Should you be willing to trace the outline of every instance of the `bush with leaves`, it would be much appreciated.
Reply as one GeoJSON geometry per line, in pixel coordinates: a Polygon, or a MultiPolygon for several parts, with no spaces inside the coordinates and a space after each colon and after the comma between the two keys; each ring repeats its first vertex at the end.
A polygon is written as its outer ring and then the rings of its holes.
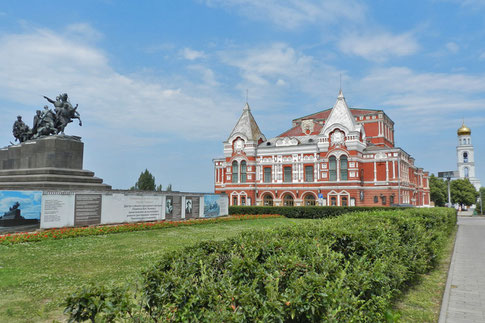
{"type": "Polygon", "coordinates": [[[329,206],[252,206],[229,206],[229,214],[233,215],[246,214],[278,214],[290,218],[320,219],[338,216],[346,213],[383,210],[402,210],[402,207],[351,207],[329,206]]]}
{"type": "MultiPolygon", "coordinates": [[[[236,322],[257,321],[300,322],[326,321],[339,322],[382,322],[393,315],[389,310],[394,299],[421,274],[433,267],[446,239],[456,223],[456,215],[452,209],[436,208],[384,211],[358,212],[324,220],[308,221],[272,230],[246,232],[236,237],[221,241],[206,241],[180,251],[165,255],[154,267],[144,273],[141,288],[143,296],[142,304],[146,317],[154,321],[236,322]]],[[[103,319],[107,317],[104,312],[98,311],[98,316],[103,319]]]]}

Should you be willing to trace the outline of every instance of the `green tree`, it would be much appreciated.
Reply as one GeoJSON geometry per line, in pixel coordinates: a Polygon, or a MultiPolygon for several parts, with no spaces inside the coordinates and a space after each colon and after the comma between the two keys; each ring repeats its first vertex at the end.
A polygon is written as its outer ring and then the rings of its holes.
{"type": "Polygon", "coordinates": [[[133,187],[129,188],[132,190],[154,191],[155,191],[156,188],[155,183],[155,177],[146,169],[145,171],[141,173],[138,180],[133,187]]]}
{"type": "Polygon", "coordinates": [[[479,194],[477,200],[477,213],[479,209],[480,210],[480,214],[484,214],[483,209],[485,209],[485,201],[482,199],[485,199],[485,187],[480,187],[479,191],[478,192],[479,194]],[[480,199],[482,200],[480,203],[480,199]]]}
{"type": "Polygon", "coordinates": [[[166,191],[167,191],[171,192],[172,190],[172,184],[168,184],[167,187],[166,191]]]}
{"type": "Polygon", "coordinates": [[[443,179],[435,177],[433,173],[429,179],[430,194],[430,198],[435,204],[435,206],[443,207],[448,202],[447,183],[443,179]]]}
{"type": "Polygon", "coordinates": [[[478,193],[473,185],[468,179],[458,179],[451,182],[451,186],[450,187],[452,203],[461,205],[462,206],[470,206],[475,203],[478,196],[478,193]]]}

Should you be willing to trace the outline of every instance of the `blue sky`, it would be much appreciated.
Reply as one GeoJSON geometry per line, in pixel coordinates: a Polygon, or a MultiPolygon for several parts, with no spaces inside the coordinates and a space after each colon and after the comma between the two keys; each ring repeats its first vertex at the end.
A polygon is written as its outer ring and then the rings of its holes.
{"type": "Polygon", "coordinates": [[[81,136],[85,144],[84,168],[91,170],[115,188],[129,188],[146,167],[165,188],[170,182],[175,190],[212,192],[213,188],[213,158],[223,156],[222,141],[226,140],[244,107],[247,88],[253,114],[266,137],[273,137],[290,128],[292,119],[332,107],[338,94],[340,74],[346,100],[351,107],[382,109],[395,121],[395,143],[416,158],[416,164],[433,173],[456,169],[456,131],[461,125],[463,118],[472,131],[478,177],[485,182],[485,26],[485,0],[362,1],[352,0],[266,0],[90,1],[1,1],[0,13],[0,111],[3,115],[0,135],[4,146],[13,140],[10,128],[19,113],[30,126],[35,112],[47,102],[41,96],[54,97],[67,91],[73,104],[77,103],[84,123],[82,127],[72,122],[65,133],[81,136]]]}

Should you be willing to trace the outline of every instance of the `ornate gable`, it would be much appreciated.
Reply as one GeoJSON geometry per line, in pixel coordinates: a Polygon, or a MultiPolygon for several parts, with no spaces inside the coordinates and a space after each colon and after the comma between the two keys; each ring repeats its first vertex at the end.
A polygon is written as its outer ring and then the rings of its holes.
{"type": "Polygon", "coordinates": [[[248,141],[259,141],[259,139],[266,141],[265,137],[260,130],[250,110],[248,103],[247,103],[243,110],[243,112],[236,125],[229,136],[228,141],[230,141],[238,136],[242,137],[248,141]]]}
{"type": "Polygon", "coordinates": [[[332,109],[328,118],[323,128],[321,133],[328,136],[329,132],[331,132],[335,127],[340,126],[339,129],[343,127],[346,129],[340,129],[347,133],[360,130],[349,108],[348,107],[342,92],[342,90],[340,90],[336,103],[332,109]]]}

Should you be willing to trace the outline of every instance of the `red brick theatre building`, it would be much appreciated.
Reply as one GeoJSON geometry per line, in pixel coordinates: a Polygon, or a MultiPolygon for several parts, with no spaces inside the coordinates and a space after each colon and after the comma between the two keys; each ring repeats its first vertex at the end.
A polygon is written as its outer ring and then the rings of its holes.
{"type": "Polygon", "coordinates": [[[215,173],[215,193],[227,193],[231,205],[284,205],[288,206],[313,205],[357,206],[390,206],[396,204],[409,204],[417,206],[429,206],[430,202],[428,179],[430,174],[414,165],[414,158],[400,148],[394,146],[394,122],[381,110],[357,109],[349,108],[341,91],[333,108],[293,120],[293,127],[275,138],[267,139],[260,130],[247,103],[242,114],[228,139],[224,143],[224,157],[214,159],[215,173]]]}

